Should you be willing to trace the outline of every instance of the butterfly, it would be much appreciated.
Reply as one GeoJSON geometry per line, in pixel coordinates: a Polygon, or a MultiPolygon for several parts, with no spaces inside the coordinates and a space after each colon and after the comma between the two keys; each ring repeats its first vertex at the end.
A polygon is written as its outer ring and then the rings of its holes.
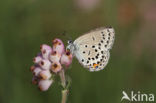
{"type": "Polygon", "coordinates": [[[110,52],[109,52],[113,45],[115,37],[115,32],[113,28],[111,27],[103,27],[93,30],[89,31],[91,32],[86,33],[83,35],[79,37],[73,42],[70,39],[68,42],[67,50],[71,50],[70,51],[78,60],[80,64],[82,64],[83,67],[88,69],[90,71],[99,71],[103,69],[104,69],[108,62],[110,57],[110,52]]]}

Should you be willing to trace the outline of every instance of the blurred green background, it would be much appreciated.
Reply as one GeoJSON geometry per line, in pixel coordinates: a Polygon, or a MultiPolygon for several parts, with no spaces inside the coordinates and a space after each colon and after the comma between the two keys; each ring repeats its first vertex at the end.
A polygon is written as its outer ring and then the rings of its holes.
{"type": "MultiPolygon", "coordinates": [[[[76,59],[74,59],[71,69],[67,73],[72,79],[72,85],[70,89],[69,98],[67,103],[120,103],[123,90],[130,94],[131,91],[139,91],[142,93],[152,93],[156,95],[156,0],[0,0],[0,103],[60,103],[61,97],[61,87],[55,82],[47,92],[40,92],[37,88],[37,86],[31,84],[32,74],[29,70],[30,66],[33,65],[32,59],[39,50],[40,45],[44,43],[51,45],[51,41],[56,37],[62,39],[66,43],[68,39],[61,35],[65,30],[68,36],[74,40],[82,34],[92,29],[103,26],[110,26],[114,27],[116,34],[115,42],[112,50],[111,51],[111,58],[106,68],[99,72],[89,72],[80,65],[76,59]]],[[[122,103],[128,102],[126,101],[122,103]]]]}

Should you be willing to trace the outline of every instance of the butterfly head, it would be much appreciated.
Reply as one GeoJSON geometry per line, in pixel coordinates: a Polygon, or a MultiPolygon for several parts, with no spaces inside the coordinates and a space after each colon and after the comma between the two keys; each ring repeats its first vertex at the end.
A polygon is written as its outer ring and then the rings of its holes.
{"type": "Polygon", "coordinates": [[[75,47],[72,40],[68,40],[68,44],[66,48],[66,50],[69,50],[73,55],[75,48],[75,47]]]}

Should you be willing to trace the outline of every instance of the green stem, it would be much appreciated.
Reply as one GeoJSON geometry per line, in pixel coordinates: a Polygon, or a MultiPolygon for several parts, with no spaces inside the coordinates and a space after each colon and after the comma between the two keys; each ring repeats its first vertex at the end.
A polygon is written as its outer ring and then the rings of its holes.
{"type": "Polygon", "coordinates": [[[66,80],[65,76],[64,69],[62,69],[59,74],[60,76],[61,82],[62,88],[63,86],[62,94],[62,98],[61,103],[66,103],[68,92],[68,90],[66,88],[66,80]]]}
{"type": "Polygon", "coordinates": [[[64,89],[66,86],[66,80],[65,76],[64,69],[62,69],[59,74],[60,75],[61,83],[61,84],[63,87],[64,89]]]}
{"type": "Polygon", "coordinates": [[[62,98],[61,103],[66,103],[68,92],[68,90],[66,89],[64,90],[62,90],[62,98]]]}

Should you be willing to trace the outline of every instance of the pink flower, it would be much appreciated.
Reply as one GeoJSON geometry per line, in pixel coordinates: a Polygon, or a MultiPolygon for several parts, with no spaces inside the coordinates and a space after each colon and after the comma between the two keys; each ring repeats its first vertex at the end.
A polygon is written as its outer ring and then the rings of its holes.
{"type": "Polygon", "coordinates": [[[42,71],[40,67],[35,67],[33,71],[34,76],[38,76],[41,71],[42,71]]]}
{"type": "Polygon", "coordinates": [[[39,63],[42,59],[42,57],[41,56],[37,56],[33,58],[33,62],[35,63],[39,63]]]}
{"type": "Polygon", "coordinates": [[[45,44],[44,44],[40,46],[40,48],[42,55],[44,59],[48,59],[51,52],[52,52],[52,48],[49,46],[45,44]]]}
{"type": "Polygon", "coordinates": [[[51,77],[55,77],[52,75],[57,75],[63,68],[62,69],[62,64],[63,64],[67,67],[71,64],[72,60],[72,56],[70,52],[68,51],[65,52],[64,46],[63,42],[59,39],[54,39],[53,42],[53,47],[48,46],[50,45],[44,44],[40,46],[41,53],[38,54],[33,60],[34,64],[35,63],[30,69],[32,71],[33,75],[32,83],[34,84],[38,84],[38,88],[39,87],[41,91],[46,91],[51,85],[53,81],[53,78],[51,77]]]}
{"type": "Polygon", "coordinates": [[[53,40],[53,51],[55,51],[62,55],[63,54],[65,50],[64,51],[64,46],[63,42],[59,39],[58,40],[57,38],[53,40]]]}
{"type": "Polygon", "coordinates": [[[49,70],[51,66],[51,62],[49,60],[45,59],[44,59],[40,61],[39,64],[40,67],[45,70],[49,70]]]}
{"type": "Polygon", "coordinates": [[[68,51],[67,51],[62,55],[61,60],[61,64],[63,64],[67,67],[71,64],[72,60],[72,54],[68,51]]]}
{"type": "Polygon", "coordinates": [[[59,62],[61,57],[61,54],[55,51],[53,51],[50,56],[50,61],[55,62],[59,62]]]}
{"type": "Polygon", "coordinates": [[[53,82],[53,80],[40,80],[38,86],[41,91],[45,91],[48,90],[48,89],[51,85],[53,82]]]}
{"type": "Polygon", "coordinates": [[[59,63],[61,62],[53,62],[51,68],[51,70],[55,73],[59,72],[62,68],[61,64],[59,63]]]}
{"type": "Polygon", "coordinates": [[[42,70],[39,74],[42,80],[43,78],[45,80],[46,79],[50,79],[50,78],[52,75],[49,70],[42,70]]]}

